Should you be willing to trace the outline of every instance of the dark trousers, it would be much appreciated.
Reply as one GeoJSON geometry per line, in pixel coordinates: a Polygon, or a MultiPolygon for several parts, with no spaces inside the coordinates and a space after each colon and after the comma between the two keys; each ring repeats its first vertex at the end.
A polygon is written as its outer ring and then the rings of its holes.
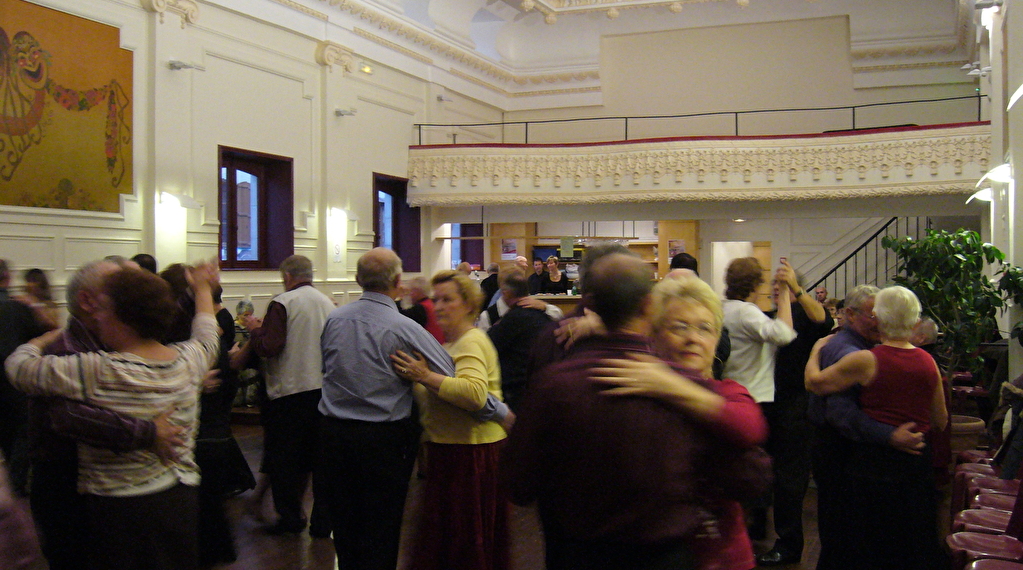
{"type": "Polygon", "coordinates": [[[546,570],[691,570],[696,568],[694,559],[687,545],[683,543],[660,545],[630,545],[614,544],[601,541],[582,541],[564,540],[548,534],[545,538],[546,542],[546,570]]]}
{"type": "Polygon", "coordinates": [[[806,418],[807,400],[806,393],[776,399],[773,403],[765,403],[761,406],[769,426],[769,438],[764,448],[771,457],[774,476],[772,498],[775,532],[779,535],[774,547],[787,554],[797,556],[802,554],[804,544],[803,525],[803,504],[807,490],[810,474],[810,450],[811,426],[806,418]]]}
{"type": "Polygon", "coordinates": [[[367,422],[323,417],[321,436],[322,445],[320,472],[326,494],[339,570],[394,570],[397,564],[401,526],[408,486],[418,446],[419,429],[416,422],[411,418],[394,422],[367,422]]]}
{"type": "Polygon", "coordinates": [[[88,548],[90,540],[85,498],[77,492],[78,467],[77,456],[67,459],[47,461],[36,461],[32,463],[33,481],[30,502],[33,517],[40,531],[43,552],[51,570],[78,570],[89,567],[88,548]]]}
{"type": "Polygon", "coordinates": [[[269,479],[276,510],[280,517],[280,525],[291,530],[302,530],[306,524],[302,503],[310,473],[314,471],[319,445],[319,417],[318,406],[320,398],[320,389],[285,396],[267,401],[262,408],[262,421],[264,428],[264,467],[269,479]]]}
{"type": "Polygon", "coordinates": [[[169,489],[148,495],[128,497],[114,497],[90,495],[86,497],[94,542],[92,546],[92,569],[97,570],[197,570],[199,566],[198,547],[198,488],[179,484],[169,489]]]}
{"type": "Polygon", "coordinates": [[[814,478],[817,485],[818,505],[818,532],[821,549],[816,570],[841,570],[853,568],[858,554],[851,538],[860,534],[864,529],[852,528],[848,516],[848,501],[855,500],[851,495],[852,487],[846,469],[846,464],[852,451],[853,442],[843,437],[833,428],[815,426],[811,456],[814,478]]]}

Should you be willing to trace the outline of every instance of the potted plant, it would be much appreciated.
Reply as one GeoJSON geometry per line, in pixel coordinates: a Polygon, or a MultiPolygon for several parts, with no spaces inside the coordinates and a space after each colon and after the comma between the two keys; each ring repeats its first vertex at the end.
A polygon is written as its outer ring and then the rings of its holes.
{"type": "MultiPolygon", "coordinates": [[[[998,330],[996,318],[998,311],[1005,309],[1009,300],[1018,304],[1023,302],[1023,273],[1020,268],[1005,262],[1003,253],[993,245],[982,241],[976,232],[963,230],[953,232],[928,230],[922,239],[884,237],[882,245],[896,254],[898,259],[897,274],[892,281],[911,290],[919,297],[925,315],[931,317],[943,333],[939,341],[939,353],[945,357],[945,372],[949,373],[967,368],[976,371],[980,363],[976,356],[982,343],[993,340],[998,330]],[[985,273],[987,268],[992,268],[990,279],[985,273]]],[[[1016,331],[1023,328],[1022,322],[1014,327],[1013,337],[1018,336],[1016,331]]]]}

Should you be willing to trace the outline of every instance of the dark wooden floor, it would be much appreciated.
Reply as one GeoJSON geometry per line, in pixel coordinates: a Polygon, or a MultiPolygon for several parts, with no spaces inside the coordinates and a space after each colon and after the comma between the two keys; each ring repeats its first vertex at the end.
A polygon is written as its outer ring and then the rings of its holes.
{"type": "MultiPolygon", "coordinates": [[[[296,536],[270,536],[260,530],[262,525],[244,512],[244,505],[251,492],[229,500],[229,511],[233,521],[239,557],[235,563],[215,567],[224,570],[332,570],[336,568],[332,542],[326,539],[313,539],[306,533],[296,536]]],[[[517,570],[543,570],[543,537],[534,508],[514,508],[512,515],[512,569],[517,570]]],[[[784,567],[790,570],[802,569],[811,570],[815,567],[819,551],[816,524],[816,492],[811,488],[804,506],[806,546],[801,564],[784,567]]],[[[413,566],[409,557],[410,545],[414,536],[419,504],[419,481],[413,476],[406,510],[399,570],[412,570],[413,566]]],[[[258,469],[262,442],[262,431],[258,426],[236,425],[235,434],[251,466],[258,469]]],[[[271,499],[268,495],[264,511],[267,517],[272,517],[271,499]]],[[[771,547],[771,541],[756,544],[759,553],[771,547]]]]}

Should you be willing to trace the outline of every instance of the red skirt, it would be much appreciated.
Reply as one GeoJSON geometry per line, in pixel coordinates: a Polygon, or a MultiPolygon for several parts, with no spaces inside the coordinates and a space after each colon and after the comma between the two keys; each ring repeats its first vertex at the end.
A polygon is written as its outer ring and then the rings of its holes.
{"type": "Polygon", "coordinates": [[[417,539],[411,570],[509,570],[509,505],[507,491],[498,483],[498,462],[505,440],[493,443],[469,445],[427,443],[427,475],[423,489],[422,506],[417,539]]]}

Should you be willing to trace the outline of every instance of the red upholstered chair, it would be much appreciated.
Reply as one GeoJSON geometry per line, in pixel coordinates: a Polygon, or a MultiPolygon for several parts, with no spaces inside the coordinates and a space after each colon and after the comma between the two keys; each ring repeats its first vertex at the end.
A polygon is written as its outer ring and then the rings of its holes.
{"type": "Polygon", "coordinates": [[[946,538],[946,543],[950,549],[952,557],[952,570],[964,569],[967,564],[976,560],[989,558],[1014,561],[1023,561],[1023,544],[1020,540],[1023,535],[1023,494],[1017,489],[1012,511],[1004,534],[989,534],[977,532],[959,532],[951,534],[946,538]]]}
{"type": "Polygon", "coordinates": [[[956,464],[973,463],[993,464],[994,451],[987,449],[970,449],[958,453],[956,457],[956,464]]]}
{"type": "Polygon", "coordinates": [[[1011,512],[1015,504],[1015,497],[1007,495],[995,494],[981,494],[973,498],[969,505],[969,509],[989,509],[1002,510],[1006,512],[1011,512]]]}
{"type": "Polygon", "coordinates": [[[980,475],[976,473],[959,472],[953,482],[953,491],[951,506],[953,515],[972,504],[973,498],[981,494],[991,494],[1016,495],[1020,487],[1020,480],[1005,480],[995,477],[980,475]]]}
{"type": "Polygon", "coordinates": [[[973,562],[965,568],[968,570],[1023,570],[1023,564],[1008,561],[993,559],[982,559],[973,562]]]}
{"type": "Polygon", "coordinates": [[[953,520],[951,529],[953,533],[958,532],[980,532],[990,534],[1005,534],[1011,515],[1009,511],[987,508],[979,508],[977,509],[966,509],[956,514],[953,520]]]}

